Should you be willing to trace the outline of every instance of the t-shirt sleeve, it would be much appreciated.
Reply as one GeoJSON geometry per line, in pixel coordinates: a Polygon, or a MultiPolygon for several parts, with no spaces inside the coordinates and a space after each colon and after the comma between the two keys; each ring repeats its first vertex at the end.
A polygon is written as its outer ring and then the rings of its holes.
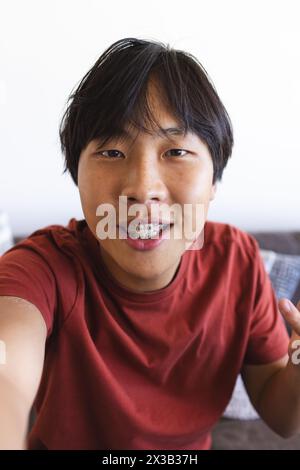
{"type": "Polygon", "coordinates": [[[32,246],[28,246],[21,242],[0,256],[0,296],[14,296],[22,298],[34,304],[39,310],[43,317],[47,327],[47,337],[50,335],[53,327],[54,315],[57,300],[55,276],[47,262],[32,246]]]}
{"type": "Polygon", "coordinates": [[[253,298],[253,308],[250,314],[249,336],[244,361],[245,364],[251,364],[256,365],[271,363],[283,357],[288,351],[289,340],[290,340],[283,318],[278,308],[278,303],[270,278],[265,269],[263,261],[259,251],[259,246],[254,237],[250,237],[254,246],[254,254],[253,258],[255,276],[253,298]]]}

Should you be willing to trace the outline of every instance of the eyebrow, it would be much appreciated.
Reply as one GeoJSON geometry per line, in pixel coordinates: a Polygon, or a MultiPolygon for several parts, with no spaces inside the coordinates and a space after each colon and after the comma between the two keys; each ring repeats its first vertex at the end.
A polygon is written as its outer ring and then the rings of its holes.
{"type": "MultiPolygon", "coordinates": [[[[166,128],[162,129],[163,132],[169,135],[184,135],[185,133],[184,129],[181,127],[168,127],[170,128],[166,128]]],[[[122,134],[127,137],[132,137],[131,133],[128,131],[124,129],[123,131],[122,129],[122,134]]]]}
{"type": "Polygon", "coordinates": [[[183,128],[179,127],[170,127],[162,130],[168,134],[173,135],[185,135],[185,132],[183,128]]]}

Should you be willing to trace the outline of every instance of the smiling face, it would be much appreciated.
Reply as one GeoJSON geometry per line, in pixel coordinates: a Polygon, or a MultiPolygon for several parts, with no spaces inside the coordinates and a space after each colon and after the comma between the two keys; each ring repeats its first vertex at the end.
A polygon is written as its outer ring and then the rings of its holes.
{"type": "MultiPolygon", "coordinates": [[[[155,206],[179,204],[183,210],[184,204],[203,204],[205,220],[210,200],[214,197],[216,188],[213,184],[213,162],[207,146],[197,135],[192,133],[183,134],[173,130],[180,127],[163,103],[155,86],[149,82],[148,94],[152,112],[163,129],[173,128],[168,138],[155,133],[150,134],[139,131],[134,131],[133,127],[127,127],[127,138],[110,140],[104,147],[99,146],[99,139],[92,140],[81,153],[78,168],[78,185],[84,216],[91,231],[97,239],[96,228],[99,218],[95,213],[99,204],[108,203],[115,207],[118,221],[119,196],[127,196],[128,206],[138,203],[148,206],[150,217],[150,206],[155,206]]],[[[126,239],[119,238],[99,240],[102,258],[112,275],[124,286],[134,291],[150,291],[162,288],[169,284],[175,275],[186,246],[186,238],[174,239],[171,232],[169,239],[164,240],[154,248],[142,251],[134,248],[126,239]]]]}

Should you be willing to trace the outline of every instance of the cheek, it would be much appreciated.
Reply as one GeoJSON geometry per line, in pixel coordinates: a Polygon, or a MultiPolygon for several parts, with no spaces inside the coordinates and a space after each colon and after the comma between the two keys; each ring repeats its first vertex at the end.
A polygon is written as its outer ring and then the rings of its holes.
{"type": "Polygon", "coordinates": [[[212,188],[213,170],[210,165],[198,165],[186,172],[183,172],[178,179],[178,183],[174,189],[174,196],[176,201],[180,203],[183,211],[183,228],[185,236],[183,237],[187,240],[192,240],[197,232],[198,236],[202,231],[207,215],[212,188]]]}
{"type": "Polygon", "coordinates": [[[102,172],[101,173],[94,168],[85,168],[82,166],[78,174],[78,188],[79,190],[82,208],[86,219],[95,224],[96,221],[99,221],[99,215],[97,215],[97,209],[99,205],[108,203],[114,205],[112,206],[117,207],[117,202],[114,197],[114,187],[112,178],[102,172]]]}
{"type": "Polygon", "coordinates": [[[94,191],[93,190],[93,186],[91,182],[86,174],[81,174],[81,175],[78,179],[78,187],[80,195],[81,202],[83,207],[86,206],[90,205],[90,204],[93,199],[93,195],[94,191]]]}
{"type": "Polygon", "coordinates": [[[174,187],[174,195],[175,199],[181,203],[186,203],[194,204],[203,202],[205,205],[209,200],[211,193],[213,173],[210,166],[205,167],[199,166],[199,168],[196,167],[192,168],[185,172],[181,172],[178,178],[174,187]]]}
{"type": "Polygon", "coordinates": [[[78,187],[80,195],[81,202],[82,208],[86,218],[90,217],[96,218],[96,207],[100,204],[101,200],[101,194],[98,192],[101,191],[101,184],[97,183],[97,179],[94,174],[89,171],[83,164],[79,169],[78,174],[78,187]]]}
{"type": "Polygon", "coordinates": [[[95,193],[95,189],[97,186],[97,172],[93,171],[91,164],[87,160],[89,159],[87,158],[81,158],[79,162],[78,171],[78,186],[80,193],[82,199],[86,201],[93,197],[95,193]]]}

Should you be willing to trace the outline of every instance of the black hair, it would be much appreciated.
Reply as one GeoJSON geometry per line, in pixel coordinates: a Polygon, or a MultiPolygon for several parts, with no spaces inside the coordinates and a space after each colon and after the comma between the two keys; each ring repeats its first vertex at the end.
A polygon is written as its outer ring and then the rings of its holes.
{"type": "Polygon", "coordinates": [[[214,170],[213,183],[222,178],[223,171],[231,154],[233,145],[233,133],[231,121],[225,108],[220,99],[212,82],[203,66],[192,54],[171,47],[160,42],[134,38],[125,38],[117,41],[108,47],[82,79],[77,88],[68,99],[68,105],[60,123],[59,132],[62,153],[65,157],[64,174],[68,169],[75,184],[77,185],[77,173],[80,154],[90,141],[97,138],[103,140],[103,144],[113,137],[120,136],[128,123],[145,132],[149,132],[146,123],[156,126],[160,133],[164,133],[152,114],[147,99],[147,86],[150,79],[154,78],[159,85],[161,93],[171,113],[177,119],[185,133],[189,131],[198,135],[207,145],[212,157],[214,170]]]}

